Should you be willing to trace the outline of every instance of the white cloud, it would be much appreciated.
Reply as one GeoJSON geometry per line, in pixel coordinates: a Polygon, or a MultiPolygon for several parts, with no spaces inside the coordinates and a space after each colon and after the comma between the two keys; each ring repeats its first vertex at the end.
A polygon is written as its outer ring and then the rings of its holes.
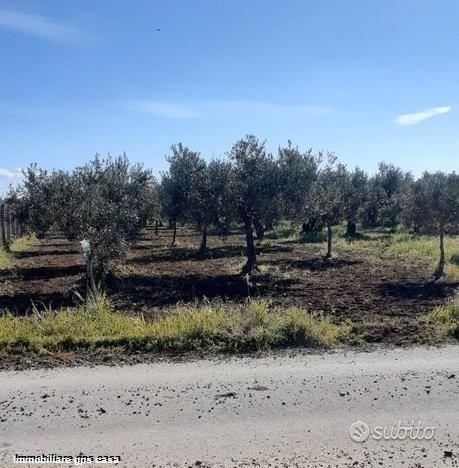
{"type": "Polygon", "coordinates": [[[426,110],[414,113],[400,115],[396,117],[395,122],[403,126],[411,125],[415,125],[427,119],[438,115],[445,114],[451,111],[452,107],[450,106],[442,106],[438,107],[432,108],[426,110]]]}
{"type": "Polygon", "coordinates": [[[2,177],[8,179],[14,179],[21,178],[24,176],[23,175],[20,169],[19,169],[15,171],[11,171],[7,169],[0,168],[0,177],[2,177]]]}
{"type": "Polygon", "coordinates": [[[81,31],[71,26],[58,23],[46,17],[37,15],[5,10],[0,10],[0,27],[27,34],[45,38],[56,41],[74,44],[80,43],[88,38],[81,31]]]}
{"type": "Polygon", "coordinates": [[[23,175],[20,169],[18,169],[15,171],[7,170],[9,169],[0,168],[0,199],[2,195],[6,194],[11,183],[14,186],[18,184],[22,179],[23,175]]]}
{"type": "Polygon", "coordinates": [[[214,100],[186,101],[182,102],[174,101],[148,100],[129,100],[122,103],[124,107],[130,110],[144,113],[156,118],[175,119],[185,119],[218,118],[248,116],[256,116],[291,118],[300,118],[305,117],[327,115],[333,111],[330,108],[322,106],[294,105],[285,105],[259,101],[229,100],[214,100]]]}
{"type": "Polygon", "coordinates": [[[124,101],[125,106],[130,110],[141,112],[156,117],[171,119],[186,119],[197,118],[200,116],[190,108],[186,106],[174,103],[158,101],[139,100],[124,101]]]}

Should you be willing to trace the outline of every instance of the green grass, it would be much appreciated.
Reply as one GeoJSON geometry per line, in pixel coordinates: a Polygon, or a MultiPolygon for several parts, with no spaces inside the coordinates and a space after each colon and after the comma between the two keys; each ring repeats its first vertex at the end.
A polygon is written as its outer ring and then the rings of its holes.
{"type": "Polygon", "coordinates": [[[299,243],[302,244],[319,243],[323,243],[327,240],[327,236],[323,230],[319,230],[321,231],[314,231],[306,233],[301,233],[300,237],[299,238],[299,243]]]}
{"type": "Polygon", "coordinates": [[[14,254],[27,250],[31,246],[35,240],[35,236],[29,235],[13,240],[11,244],[8,251],[0,247],[0,270],[11,269],[14,264],[14,254]]]}
{"type": "Polygon", "coordinates": [[[298,233],[300,232],[301,228],[297,225],[293,223],[283,221],[278,224],[271,230],[267,231],[264,238],[273,240],[284,239],[293,239],[298,237],[298,233]]]}
{"type": "MultiPolygon", "coordinates": [[[[434,273],[438,264],[439,256],[439,236],[413,236],[400,226],[394,233],[387,230],[387,232],[364,231],[361,237],[352,240],[344,239],[347,224],[343,223],[333,228],[333,248],[338,247],[349,250],[362,250],[372,253],[386,253],[402,257],[404,260],[415,259],[426,261],[434,273]]],[[[325,230],[304,234],[300,233],[300,226],[285,222],[280,224],[266,234],[266,239],[298,240],[299,244],[320,243],[325,243],[327,238],[325,230]]],[[[459,236],[447,237],[445,238],[446,266],[446,273],[450,278],[459,280],[459,236]]],[[[268,240],[262,246],[266,247],[270,245],[268,240]]]]}
{"type": "MultiPolygon", "coordinates": [[[[405,233],[383,234],[371,233],[365,233],[363,238],[350,241],[343,239],[337,239],[335,245],[344,248],[362,250],[378,253],[384,252],[406,258],[407,259],[411,258],[426,261],[429,265],[433,272],[438,264],[439,258],[439,240],[438,236],[413,236],[405,233]]],[[[447,262],[446,269],[446,274],[453,279],[459,279],[459,236],[445,238],[445,249],[447,262]]]]}
{"type": "Polygon", "coordinates": [[[288,346],[326,347],[347,339],[351,332],[352,324],[347,321],[338,325],[321,316],[314,316],[299,308],[271,309],[265,301],[252,301],[243,306],[227,308],[222,305],[178,305],[170,315],[148,321],[141,316],[133,316],[114,311],[106,297],[102,295],[85,307],[54,311],[50,310],[23,317],[15,317],[10,314],[0,316],[0,352],[11,353],[32,351],[40,353],[66,351],[82,348],[96,348],[116,347],[128,352],[136,350],[159,352],[165,351],[177,353],[199,350],[214,352],[229,352],[265,349],[288,346]]]}
{"type": "Polygon", "coordinates": [[[430,335],[436,338],[453,337],[459,339],[459,302],[457,299],[455,302],[435,308],[435,309],[422,319],[421,325],[427,330],[430,335]]]}

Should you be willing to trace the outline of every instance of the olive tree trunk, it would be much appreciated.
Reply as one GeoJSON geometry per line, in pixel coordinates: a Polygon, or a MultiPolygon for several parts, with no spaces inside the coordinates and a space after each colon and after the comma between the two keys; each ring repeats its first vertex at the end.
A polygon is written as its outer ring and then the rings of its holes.
{"type": "Polygon", "coordinates": [[[175,245],[176,241],[177,227],[177,223],[175,220],[173,223],[173,234],[172,245],[175,245]]]}
{"type": "Polygon", "coordinates": [[[263,225],[258,218],[254,217],[253,220],[253,224],[256,232],[257,240],[261,241],[264,238],[265,230],[263,225]]]}
{"type": "Polygon", "coordinates": [[[91,294],[94,297],[97,291],[94,275],[93,266],[92,256],[90,256],[87,261],[86,264],[87,289],[87,301],[89,297],[91,294]]]}
{"type": "Polygon", "coordinates": [[[345,236],[348,237],[355,237],[356,235],[356,223],[352,221],[348,220],[347,223],[347,227],[345,236]]]}
{"type": "Polygon", "coordinates": [[[444,237],[444,227],[442,224],[440,227],[440,231],[439,235],[440,239],[440,257],[438,265],[434,275],[435,279],[439,279],[440,278],[444,275],[445,261],[444,237]]]}
{"type": "Polygon", "coordinates": [[[247,261],[242,270],[241,273],[242,275],[249,274],[256,268],[256,253],[254,241],[252,222],[251,217],[247,213],[243,213],[242,217],[244,225],[246,240],[246,253],[247,261]]]}
{"type": "Polygon", "coordinates": [[[332,256],[332,226],[329,224],[327,224],[327,253],[325,258],[329,260],[332,256]]]}
{"type": "Polygon", "coordinates": [[[198,255],[200,256],[204,256],[206,252],[207,248],[207,226],[203,226],[202,230],[202,234],[201,243],[198,251],[198,255]]]}
{"type": "Polygon", "coordinates": [[[308,222],[303,222],[302,225],[302,232],[303,234],[307,234],[318,230],[318,221],[316,218],[312,218],[307,221],[308,222]]]}

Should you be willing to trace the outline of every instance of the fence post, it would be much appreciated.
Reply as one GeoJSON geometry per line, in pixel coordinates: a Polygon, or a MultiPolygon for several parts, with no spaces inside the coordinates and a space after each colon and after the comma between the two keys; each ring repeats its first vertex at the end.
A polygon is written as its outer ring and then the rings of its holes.
{"type": "Polygon", "coordinates": [[[3,247],[7,246],[6,236],[5,225],[5,205],[4,203],[0,203],[0,229],[1,243],[3,247]]]}
{"type": "Polygon", "coordinates": [[[6,243],[9,245],[11,241],[11,216],[9,210],[9,206],[7,205],[5,205],[5,225],[6,243]]]}
{"type": "Polygon", "coordinates": [[[96,291],[96,287],[93,270],[92,259],[92,252],[90,242],[86,240],[83,240],[79,242],[83,250],[83,254],[86,264],[86,301],[88,302],[91,297],[95,298],[96,291]]]}

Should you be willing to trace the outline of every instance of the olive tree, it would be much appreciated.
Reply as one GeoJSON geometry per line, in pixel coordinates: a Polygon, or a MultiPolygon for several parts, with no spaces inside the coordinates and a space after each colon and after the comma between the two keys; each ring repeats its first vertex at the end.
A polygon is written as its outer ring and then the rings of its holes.
{"type": "Polygon", "coordinates": [[[363,212],[363,220],[366,227],[374,227],[379,225],[393,229],[400,223],[402,210],[401,201],[404,193],[412,182],[412,175],[393,165],[381,162],[378,167],[378,172],[373,176],[369,182],[369,188],[363,212]]]}
{"type": "Polygon", "coordinates": [[[131,165],[125,155],[114,158],[110,156],[104,159],[97,155],[92,160],[83,166],[76,168],[65,181],[64,199],[69,205],[65,206],[59,217],[59,224],[64,233],[70,238],[88,241],[91,246],[96,274],[99,280],[103,281],[114,265],[125,254],[129,239],[135,236],[147,223],[148,214],[144,207],[148,196],[148,188],[153,180],[150,170],[145,170],[141,164],[131,165]]]}
{"type": "Polygon", "coordinates": [[[279,210],[283,218],[294,221],[304,220],[305,213],[308,207],[311,189],[317,177],[318,169],[322,155],[313,155],[311,148],[308,151],[302,152],[289,141],[286,147],[279,147],[277,163],[279,174],[278,197],[279,210]]]}
{"type": "Polygon", "coordinates": [[[191,168],[191,184],[187,195],[188,201],[184,215],[188,221],[194,224],[197,229],[201,232],[201,242],[197,254],[202,257],[205,253],[207,248],[207,237],[209,225],[212,221],[211,202],[211,193],[210,176],[206,162],[200,158],[195,161],[191,168]]]}
{"type": "MultiPolygon", "coordinates": [[[[196,188],[196,179],[201,177],[202,173],[205,169],[205,163],[200,156],[201,155],[180,143],[171,147],[171,155],[166,158],[169,164],[169,168],[167,172],[163,174],[160,189],[160,197],[162,210],[164,215],[168,220],[173,229],[173,234],[172,245],[175,245],[177,228],[177,222],[181,221],[185,222],[190,220],[190,200],[193,190],[193,183],[196,188]]],[[[195,193],[194,203],[199,203],[195,193]]]]}
{"type": "Polygon", "coordinates": [[[153,177],[150,172],[148,183],[142,185],[143,189],[138,201],[139,205],[137,208],[139,213],[139,219],[142,220],[142,228],[150,224],[154,223],[155,227],[155,234],[159,235],[159,226],[161,219],[160,187],[160,185],[155,177],[153,177]]]}
{"type": "Polygon", "coordinates": [[[236,202],[235,179],[233,169],[230,162],[214,159],[207,166],[209,189],[209,201],[208,206],[209,216],[211,223],[218,233],[224,235],[228,234],[231,225],[237,218],[237,211],[236,202]]]}
{"type": "Polygon", "coordinates": [[[346,189],[348,181],[348,173],[345,166],[336,162],[336,157],[329,153],[327,164],[319,170],[319,174],[312,188],[310,198],[310,213],[315,217],[321,220],[327,226],[327,252],[325,258],[330,259],[332,255],[332,227],[340,222],[344,219],[346,212],[346,189]]]}
{"type": "Polygon", "coordinates": [[[228,232],[231,222],[235,219],[234,198],[234,179],[232,169],[230,164],[226,162],[213,159],[209,164],[202,160],[194,167],[192,181],[186,213],[186,217],[188,221],[196,226],[201,233],[201,242],[197,254],[202,257],[206,252],[208,228],[212,227],[216,228],[219,233],[224,234],[228,232]]]}
{"type": "Polygon", "coordinates": [[[345,217],[347,222],[346,237],[355,237],[357,233],[356,228],[357,221],[367,199],[368,191],[368,177],[366,173],[357,167],[349,174],[344,194],[345,198],[344,208],[345,212],[345,217]]]}
{"type": "Polygon", "coordinates": [[[449,228],[456,228],[459,224],[459,174],[454,173],[446,174],[441,172],[431,173],[425,172],[419,179],[412,184],[405,194],[403,202],[403,213],[405,221],[410,225],[414,225],[435,233],[439,236],[439,260],[438,265],[434,273],[434,278],[437,279],[444,275],[445,259],[444,237],[449,228]]]}
{"type": "Polygon", "coordinates": [[[238,214],[244,226],[246,241],[246,251],[247,261],[242,270],[242,274],[250,274],[256,267],[256,253],[253,232],[254,225],[263,220],[270,209],[274,199],[277,188],[276,179],[276,166],[272,156],[266,152],[264,143],[259,141],[255,136],[249,135],[234,144],[229,154],[230,159],[233,165],[236,203],[238,214]]]}
{"type": "Polygon", "coordinates": [[[55,222],[55,214],[53,208],[56,195],[55,184],[55,173],[39,168],[37,164],[33,164],[23,171],[23,181],[21,185],[15,188],[11,188],[8,195],[9,204],[13,206],[21,223],[31,232],[35,232],[38,238],[42,238],[53,226],[55,222]]]}

